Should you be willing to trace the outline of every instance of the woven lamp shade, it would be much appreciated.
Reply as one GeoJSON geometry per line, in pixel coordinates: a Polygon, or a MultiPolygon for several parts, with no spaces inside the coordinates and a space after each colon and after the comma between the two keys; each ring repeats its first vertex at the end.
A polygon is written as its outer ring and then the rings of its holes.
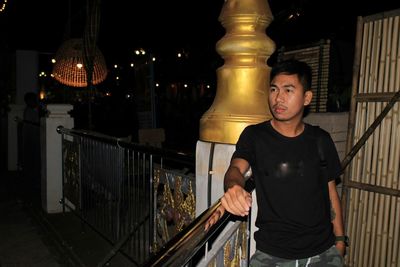
{"type": "MultiPolygon", "coordinates": [[[[56,61],[53,67],[53,77],[62,84],[74,87],[87,87],[87,78],[86,71],[83,65],[84,63],[84,54],[83,39],[71,39],[63,43],[56,53],[55,59],[56,61]]],[[[99,84],[106,79],[107,73],[107,69],[104,57],[99,49],[96,47],[95,51],[92,82],[93,85],[99,84]]]]}

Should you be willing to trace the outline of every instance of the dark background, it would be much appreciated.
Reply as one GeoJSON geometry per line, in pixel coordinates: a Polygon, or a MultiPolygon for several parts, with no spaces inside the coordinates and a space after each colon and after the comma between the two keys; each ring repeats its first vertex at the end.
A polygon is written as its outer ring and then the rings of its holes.
{"type": "MultiPolygon", "coordinates": [[[[162,51],[184,46],[213,51],[216,41],[222,37],[224,30],[218,20],[219,15],[224,0],[185,1],[181,0],[163,1],[149,1],[101,0],[101,19],[99,39],[99,46],[106,55],[112,54],[111,58],[117,57],[133,47],[143,46],[162,51]]],[[[388,0],[375,1],[313,0],[268,0],[269,4],[275,19],[267,31],[278,46],[313,41],[323,38],[337,38],[353,41],[356,21],[357,16],[363,16],[399,8],[400,4],[396,1],[388,0]],[[288,15],[295,11],[299,12],[300,16],[294,20],[287,20],[288,15]]],[[[43,0],[39,1],[23,0],[9,0],[5,10],[0,13],[0,19],[2,35],[1,42],[6,46],[19,49],[32,49],[44,52],[54,52],[60,45],[65,38],[81,37],[84,26],[86,14],[86,1],[80,0],[43,0]]]]}
{"type": "MultiPolygon", "coordinates": [[[[167,139],[164,145],[168,147],[193,151],[198,137],[198,121],[211,104],[215,93],[216,83],[216,69],[224,63],[215,50],[215,43],[224,36],[225,31],[218,19],[224,0],[185,1],[181,0],[165,1],[157,1],[101,0],[98,41],[98,46],[104,55],[109,71],[106,81],[96,88],[102,93],[111,92],[112,97],[98,99],[93,107],[96,130],[115,136],[124,136],[138,130],[138,119],[135,112],[143,106],[142,101],[134,96],[140,88],[137,81],[141,72],[147,75],[149,69],[138,69],[133,73],[127,66],[134,57],[134,49],[143,48],[157,57],[157,62],[154,66],[155,81],[162,84],[175,83],[180,86],[185,83],[210,85],[210,89],[201,96],[194,96],[191,90],[183,90],[171,97],[167,95],[165,88],[161,87],[157,93],[157,126],[166,128],[167,139]],[[185,60],[176,62],[176,52],[185,52],[185,60]],[[119,68],[114,71],[113,64],[118,64],[119,68]],[[119,81],[114,80],[116,76],[122,77],[119,81]]],[[[282,47],[301,45],[327,39],[337,42],[347,43],[351,50],[354,44],[357,16],[364,16],[397,9],[400,5],[398,1],[388,0],[375,1],[289,0],[270,0],[269,3],[274,19],[265,32],[276,44],[277,51],[282,47]],[[297,14],[294,18],[288,19],[292,14],[297,14]]],[[[8,0],[5,10],[0,13],[0,53],[5,54],[13,54],[17,50],[35,50],[40,52],[40,71],[51,71],[49,59],[66,39],[82,37],[86,21],[87,1],[79,0],[8,0]]],[[[64,97],[53,102],[72,102],[75,106],[73,115],[78,128],[87,128],[87,107],[75,98],[65,98],[67,90],[75,95],[82,89],[65,88],[52,80],[40,81],[47,90],[53,90],[53,94],[64,97]]],[[[2,71],[9,66],[4,60],[0,62],[2,71]]],[[[8,79],[9,75],[2,75],[1,80],[8,79]]],[[[350,57],[347,64],[353,64],[350,57]]],[[[275,53],[270,60],[275,59],[275,53]]],[[[0,0],[0,5],[5,2],[0,0]]],[[[7,95],[2,93],[3,98],[7,95]]]]}

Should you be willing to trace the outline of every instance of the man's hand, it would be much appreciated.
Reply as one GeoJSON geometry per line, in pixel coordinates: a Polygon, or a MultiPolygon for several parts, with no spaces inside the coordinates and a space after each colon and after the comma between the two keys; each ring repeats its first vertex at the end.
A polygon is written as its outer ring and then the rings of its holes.
{"type": "Polygon", "coordinates": [[[247,192],[244,188],[239,185],[233,185],[233,186],[227,189],[224,195],[221,199],[221,203],[224,208],[229,212],[234,215],[241,216],[247,216],[251,207],[252,202],[252,198],[251,194],[247,192]]]}
{"type": "Polygon", "coordinates": [[[340,241],[341,242],[336,242],[335,247],[336,245],[336,247],[342,256],[343,258],[344,256],[346,251],[346,247],[345,243],[340,241]]]}

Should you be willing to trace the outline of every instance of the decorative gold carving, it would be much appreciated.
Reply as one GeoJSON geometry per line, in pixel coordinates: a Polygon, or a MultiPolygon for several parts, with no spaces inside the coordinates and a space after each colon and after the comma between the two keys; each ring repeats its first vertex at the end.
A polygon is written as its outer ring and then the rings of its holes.
{"type": "Polygon", "coordinates": [[[158,192],[158,188],[160,181],[161,170],[159,169],[155,169],[154,171],[153,184],[153,188],[155,193],[157,194],[158,192]]]}
{"type": "Polygon", "coordinates": [[[247,258],[248,246],[248,237],[249,239],[248,232],[248,226],[247,222],[243,222],[240,226],[240,230],[241,244],[241,259],[245,259],[247,258]]]}
{"type": "Polygon", "coordinates": [[[175,188],[174,186],[175,191],[174,195],[175,203],[175,207],[174,205],[175,211],[175,218],[174,218],[176,230],[178,232],[182,230],[184,225],[183,218],[184,214],[183,205],[182,207],[183,200],[182,185],[182,177],[178,175],[175,179],[175,188]]]}
{"type": "Polygon", "coordinates": [[[224,266],[228,266],[229,263],[231,258],[231,240],[229,239],[225,245],[224,248],[224,266]]]}
{"type": "MultiPolygon", "coordinates": [[[[156,169],[154,170],[153,185],[153,194],[154,198],[156,201],[157,202],[158,191],[158,187],[160,182],[160,177],[161,171],[160,169],[156,169]]],[[[162,229],[163,233],[164,232],[166,228],[166,223],[164,226],[164,221],[161,221],[159,214],[157,214],[157,208],[155,208],[156,212],[155,210],[156,217],[155,215],[155,221],[156,229],[162,229]]],[[[159,250],[159,246],[157,241],[157,237],[154,237],[153,242],[151,246],[151,252],[154,253],[158,251],[159,250]]],[[[161,235],[163,236],[166,234],[165,233],[161,235]]]]}
{"type": "Polygon", "coordinates": [[[194,194],[191,181],[188,182],[189,185],[185,195],[183,192],[183,177],[180,175],[172,175],[164,170],[161,170],[160,178],[160,183],[164,182],[163,186],[162,196],[157,200],[159,208],[157,214],[157,219],[158,231],[161,237],[161,243],[164,244],[173,236],[194,220],[195,216],[195,194],[194,194]],[[174,186],[172,189],[170,185],[174,180],[174,186]],[[171,226],[175,226],[173,230],[171,226]],[[161,179],[162,175],[164,179],[161,179]]]}
{"type": "Polygon", "coordinates": [[[210,267],[216,267],[217,266],[216,261],[217,263],[216,258],[212,258],[214,259],[210,262],[209,262],[207,266],[210,267]]]}
{"type": "Polygon", "coordinates": [[[192,185],[192,181],[189,181],[189,190],[187,195],[183,203],[182,204],[182,209],[184,212],[184,218],[185,225],[187,225],[192,221],[195,219],[196,203],[195,199],[195,195],[193,191],[192,185]]]}
{"type": "MultiPolygon", "coordinates": [[[[247,246],[248,237],[247,222],[242,222],[238,228],[235,232],[226,242],[221,251],[216,254],[223,252],[223,267],[236,267],[241,266],[246,263],[248,244],[247,246]]],[[[218,258],[214,257],[208,264],[209,267],[215,266],[219,266],[222,264],[218,262],[218,258]]]]}
{"type": "Polygon", "coordinates": [[[76,207],[80,207],[80,182],[79,159],[79,149],[78,144],[73,141],[69,141],[65,139],[63,141],[64,172],[64,179],[63,184],[64,195],[69,201],[71,203],[76,207]]]}
{"type": "Polygon", "coordinates": [[[181,175],[176,177],[175,192],[174,194],[175,198],[175,209],[177,213],[176,222],[176,229],[179,233],[184,227],[192,222],[195,217],[195,196],[193,192],[192,187],[191,180],[189,183],[189,190],[185,199],[182,189],[182,179],[181,175]]]}

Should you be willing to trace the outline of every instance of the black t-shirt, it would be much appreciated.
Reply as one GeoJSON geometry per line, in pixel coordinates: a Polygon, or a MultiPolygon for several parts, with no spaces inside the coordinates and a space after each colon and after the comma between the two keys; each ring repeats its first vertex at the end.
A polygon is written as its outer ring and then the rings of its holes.
{"type": "Polygon", "coordinates": [[[259,229],[255,234],[256,245],[257,249],[274,256],[289,259],[297,259],[310,257],[321,253],[334,244],[334,237],[330,214],[330,203],[328,189],[328,182],[339,177],[341,168],[337,152],[333,142],[329,134],[319,127],[306,124],[303,133],[293,138],[284,136],[274,130],[269,121],[246,127],[242,133],[236,145],[236,150],[231,158],[241,158],[247,160],[251,166],[256,186],[258,209],[256,225],[259,229]],[[323,158],[319,152],[317,142],[319,137],[323,158]],[[323,161],[327,163],[326,167],[321,167],[323,161]]]}

